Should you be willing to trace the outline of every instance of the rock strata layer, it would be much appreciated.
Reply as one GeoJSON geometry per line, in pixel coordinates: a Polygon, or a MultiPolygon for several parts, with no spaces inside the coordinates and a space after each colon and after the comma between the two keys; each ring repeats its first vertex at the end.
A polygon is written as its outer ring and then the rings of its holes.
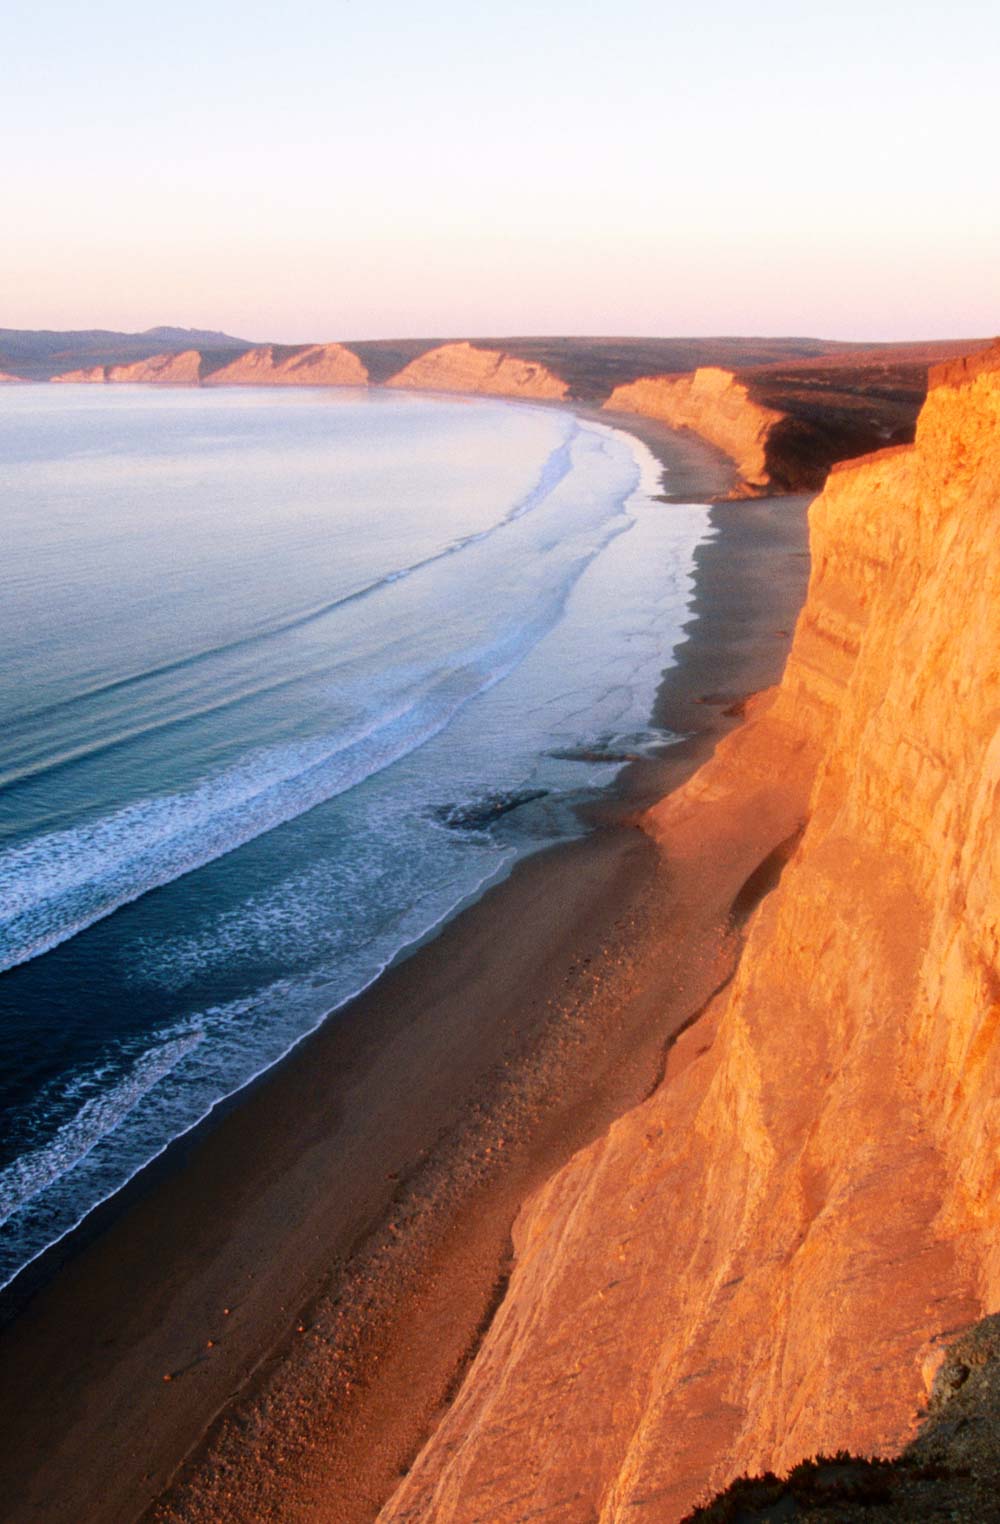
{"type": "Polygon", "coordinates": [[[610,411],[638,414],[660,420],[673,428],[688,428],[733,458],[747,487],[760,490],[770,480],[765,449],[771,429],[785,417],[783,413],[752,400],[745,385],[730,371],[714,366],[699,368],[689,375],[647,377],[615,388],[603,406],[610,411]]]}
{"type": "Polygon", "coordinates": [[[523,360],[502,351],[475,347],[466,341],[439,346],[415,359],[386,383],[390,387],[553,400],[562,400],[568,396],[568,384],[539,362],[523,360]]]}
{"type": "Polygon", "coordinates": [[[507,1293],[458,1397],[381,1517],[446,1524],[550,1518],[565,1521],[675,1520],[738,1473],[785,1469],[814,1452],[892,1453],[909,1439],[940,1341],[1000,1304],[1000,346],[934,371],[914,443],[836,469],[811,512],[813,575],[784,678],[691,782],[652,811],[645,824],[664,849],[664,871],[682,873],[779,837],[801,800],[806,821],[797,849],[751,921],[735,982],[673,1046],[662,1085],[530,1199],[515,1225],[516,1264],[507,1293]]]}

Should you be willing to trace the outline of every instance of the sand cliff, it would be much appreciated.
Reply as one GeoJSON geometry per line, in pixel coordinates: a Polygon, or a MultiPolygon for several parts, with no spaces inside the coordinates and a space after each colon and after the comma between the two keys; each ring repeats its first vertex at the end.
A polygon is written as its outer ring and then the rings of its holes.
{"type": "Polygon", "coordinates": [[[758,844],[758,878],[774,879],[800,813],[805,829],[777,885],[754,914],[734,983],[673,1046],[662,1085],[531,1198],[515,1225],[516,1266],[508,1290],[462,1390],[382,1517],[422,1521],[674,1519],[740,1471],[785,1467],[818,1450],[893,1451],[908,1438],[938,1343],[1000,1301],[1000,350],[935,370],[914,443],[836,469],[810,513],[814,571],[784,678],[684,789],[666,799],[645,821],[671,863],[689,872],[758,844]]]}
{"type": "Polygon", "coordinates": [[[202,357],[198,350],[189,350],[178,354],[158,354],[142,360],[119,365],[98,365],[68,372],[52,377],[53,382],[76,383],[133,383],[173,385],[198,385],[201,377],[202,357]]]}
{"type": "Polygon", "coordinates": [[[783,413],[753,401],[746,387],[731,371],[712,366],[699,368],[689,375],[646,377],[615,388],[604,404],[605,409],[657,418],[674,428],[688,428],[733,458],[747,487],[759,489],[767,484],[769,476],[766,454],[767,439],[772,427],[783,419],[783,413]]]}
{"type": "Polygon", "coordinates": [[[96,365],[88,367],[80,368],[51,376],[51,383],[96,383],[103,384],[107,378],[107,367],[103,365],[96,365]]]}
{"type": "Polygon", "coordinates": [[[541,363],[519,359],[502,351],[480,348],[465,342],[442,345],[418,357],[385,383],[391,387],[554,400],[562,400],[568,395],[569,385],[541,363]]]}
{"type": "Polygon", "coordinates": [[[284,385],[365,386],[368,380],[367,368],[351,350],[337,342],[293,347],[266,345],[251,350],[223,367],[204,376],[204,385],[284,385]]]}
{"type": "Polygon", "coordinates": [[[109,366],[106,370],[106,380],[110,383],[133,383],[179,385],[198,385],[201,376],[202,356],[198,350],[188,350],[177,354],[163,354],[131,363],[109,366]]]}

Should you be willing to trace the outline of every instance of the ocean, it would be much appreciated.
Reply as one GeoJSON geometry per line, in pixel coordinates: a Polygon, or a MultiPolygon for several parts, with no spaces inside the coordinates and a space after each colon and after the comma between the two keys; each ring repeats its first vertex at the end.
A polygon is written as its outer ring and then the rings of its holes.
{"type": "Polygon", "coordinates": [[[609,785],[627,758],[660,749],[674,738],[650,725],[654,695],[686,621],[694,550],[710,531],[705,507],[657,502],[662,469],[642,443],[610,427],[541,405],[372,391],[157,390],[136,387],[0,387],[0,971],[0,1285],[70,1231],[149,1162],[530,852],[583,830],[577,807],[609,785]]]}

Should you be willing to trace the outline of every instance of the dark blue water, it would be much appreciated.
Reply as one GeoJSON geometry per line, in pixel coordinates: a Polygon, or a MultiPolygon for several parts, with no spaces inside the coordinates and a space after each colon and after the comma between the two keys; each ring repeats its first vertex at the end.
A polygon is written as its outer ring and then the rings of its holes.
{"type": "Polygon", "coordinates": [[[660,470],[637,441],[561,411],[490,401],[453,401],[387,393],[159,392],[138,388],[22,387],[0,392],[0,633],[0,1109],[0,1283],[71,1227],[216,1103],[246,1082],[528,850],[578,828],[569,804],[615,775],[614,756],[662,741],[647,725],[655,688],[685,619],[693,547],[706,532],[706,510],[653,503],[660,470]]]}

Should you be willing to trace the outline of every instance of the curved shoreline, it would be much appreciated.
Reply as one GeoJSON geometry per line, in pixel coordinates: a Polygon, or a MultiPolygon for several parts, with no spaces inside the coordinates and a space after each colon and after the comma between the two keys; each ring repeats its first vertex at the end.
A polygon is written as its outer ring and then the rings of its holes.
{"type": "MultiPolygon", "coordinates": [[[[686,428],[732,453],[743,477],[733,481],[733,495],[742,497],[819,489],[833,463],[910,439],[926,391],[927,365],[987,349],[989,339],[857,343],[810,338],[709,338],[514,337],[355,341],[282,345],[230,339],[219,349],[192,331],[175,335],[168,350],[136,360],[133,352],[142,335],[107,335],[112,350],[98,355],[85,347],[76,354],[84,368],[56,373],[51,347],[28,362],[34,379],[54,382],[183,386],[360,386],[590,405],[613,413],[632,410],[686,428]],[[178,349],[177,341],[203,347],[178,349]]],[[[72,343],[57,356],[64,363],[72,350],[72,343]]]]}
{"type": "MultiPolygon", "coordinates": [[[[713,508],[717,539],[700,548],[689,639],[663,681],[656,716],[689,736],[662,760],[630,766],[595,835],[530,859],[267,1075],[137,1188],[127,1210],[96,1231],[4,1334],[0,1394],[11,1458],[0,1466],[13,1518],[30,1517],[43,1496],[46,1519],[129,1519],[158,1495],[234,1393],[253,1428],[268,1407],[307,1424],[294,1517],[310,1518],[319,1486],[325,1518],[370,1518],[456,1380],[494,1298],[510,1222],[523,1195],[645,1090],[661,1061],[665,1030],[661,1012],[651,1021],[647,959],[654,957],[666,890],[651,843],[614,820],[680,783],[735,721],[731,701],[779,674],[805,581],[803,503],[789,498],[713,508]],[[153,1435],[155,1454],[133,1455],[126,1436],[134,1425],[153,1435]],[[342,1470],[317,1483],[316,1447],[342,1470]],[[397,1332],[394,1360],[385,1359],[387,1331],[397,1332]],[[369,1479],[359,1488],[356,1462],[367,1459],[369,1479]],[[22,1469],[27,1452],[39,1457],[34,1477],[22,1469]],[[433,1312],[433,1286],[450,1288],[433,1312]],[[317,1202],[316,1179],[332,1182],[317,1202]]],[[[200,1489],[177,1492],[158,1518],[199,1518],[236,1464],[261,1509],[274,1471],[275,1428],[250,1440],[231,1416],[201,1450],[200,1489]]],[[[705,954],[676,1003],[675,1018],[685,1020],[732,953],[729,947],[705,954]]]]}
{"type": "MultiPolygon", "coordinates": [[[[5,1266],[6,1279],[0,1280],[0,1327],[55,1274],[59,1264],[67,1261],[126,1209],[131,1198],[149,1187],[145,1180],[147,1170],[161,1172],[174,1166],[174,1155],[186,1148],[188,1138],[197,1138],[262,1081],[304,1041],[354,1003],[385,974],[410,957],[509,874],[515,863],[505,863],[465,892],[407,944],[397,949],[350,992],[320,1014],[275,1058],[271,1058],[230,1091],[206,1106],[196,1118],[184,1123],[183,1128],[151,1150],[142,1162],[134,1164],[130,1174],[99,1197],[40,1248],[36,1248],[11,1274],[5,1266]]],[[[610,437],[619,434],[633,453],[642,478],[628,499],[628,504],[639,494],[648,503],[664,496],[657,491],[664,464],[641,436],[642,430],[624,430],[611,423],[599,410],[588,410],[556,404],[560,411],[576,415],[592,430],[610,437]]],[[[680,476],[671,497],[685,502],[690,493],[682,490],[693,473],[695,489],[716,485],[712,481],[713,451],[703,449],[666,430],[659,430],[666,438],[658,440],[668,459],[672,482],[680,476]]],[[[340,602],[353,602],[373,590],[449,555],[492,532],[477,531],[414,564],[346,595],[340,602]]],[[[620,794],[618,780],[601,789],[603,797],[587,806],[567,805],[567,810],[589,821],[602,818],[620,794]]],[[[495,528],[521,517],[546,486],[545,472],[523,500],[517,502],[495,528]]],[[[88,922],[83,922],[71,932],[53,934],[53,941],[30,953],[31,960],[79,932],[87,930],[88,922]]],[[[120,901],[98,909],[95,919],[104,919],[120,907],[120,901]]],[[[531,399],[512,399],[515,403],[531,408],[548,407],[531,399]]],[[[430,396],[454,404],[454,393],[441,392],[430,396]]],[[[316,617],[316,609],[296,617],[296,624],[316,617]]],[[[485,397],[473,401],[500,402],[504,408],[511,399],[485,397]]],[[[153,880],[143,891],[139,898],[160,886],[153,880]]],[[[518,849],[518,860],[536,849],[518,849]]],[[[726,479],[727,466],[720,466],[721,480],[726,479]]],[[[593,794],[596,789],[584,787],[581,794],[593,794]]],[[[332,605],[323,605],[319,613],[326,613],[332,605]]],[[[550,846],[558,845],[558,837],[553,837],[550,846]]],[[[18,962],[27,962],[29,956],[21,956],[18,962]]],[[[250,640],[263,639],[253,635],[250,640]]]]}

